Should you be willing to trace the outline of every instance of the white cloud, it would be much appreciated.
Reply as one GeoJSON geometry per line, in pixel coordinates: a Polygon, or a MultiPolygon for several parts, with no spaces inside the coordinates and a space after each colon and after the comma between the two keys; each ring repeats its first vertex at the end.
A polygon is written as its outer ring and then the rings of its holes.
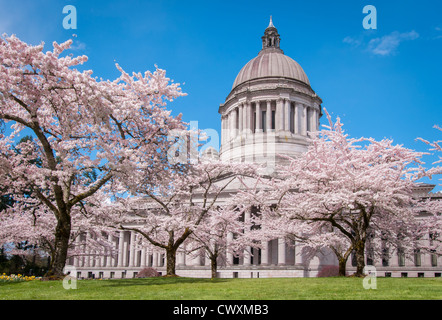
{"type": "Polygon", "coordinates": [[[343,39],[344,44],[345,43],[347,43],[351,45],[356,47],[360,45],[361,45],[362,41],[351,37],[349,36],[348,36],[343,39]]]}
{"type": "Polygon", "coordinates": [[[391,55],[396,53],[399,46],[401,42],[409,40],[414,40],[420,37],[416,31],[412,30],[413,31],[401,33],[396,31],[384,36],[371,39],[368,42],[364,41],[364,36],[357,38],[348,36],[343,39],[343,42],[348,44],[354,47],[363,47],[368,51],[376,55],[386,56],[391,55]]]}
{"type": "Polygon", "coordinates": [[[397,32],[399,31],[395,31],[388,35],[378,38],[371,39],[368,44],[368,50],[376,55],[380,55],[384,56],[396,53],[396,51],[401,42],[409,40],[413,40],[418,39],[419,35],[416,31],[412,30],[413,31],[402,33],[397,32]]]}
{"type": "Polygon", "coordinates": [[[86,44],[77,40],[74,40],[73,44],[72,44],[70,49],[76,51],[81,51],[86,49],[86,44]]]}

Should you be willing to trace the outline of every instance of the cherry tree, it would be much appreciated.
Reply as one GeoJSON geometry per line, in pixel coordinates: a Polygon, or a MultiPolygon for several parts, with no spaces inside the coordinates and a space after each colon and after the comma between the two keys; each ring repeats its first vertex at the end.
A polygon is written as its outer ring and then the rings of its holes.
{"type": "MultiPolygon", "coordinates": [[[[429,146],[429,151],[437,152],[438,154],[438,160],[434,161],[432,165],[437,165],[441,163],[442,163],[442,140],[438,140],[431,142],[422,138],[418,138],[416,139],[422,141],[425,143],[429,146]]],[[[432,175],[441,174],[442,174],[442,167],[440,166],[435,166],[428,170],[427,169],[427,174],[431,177],[432,175]]],[[[442,132],[442,127],[435,125],[434,128],[442,132]]]]}
{"type": "MultiPolygon", "coordinates": [[[[55,237],[54,232],[57,222],[56,218],[53,213],[48,210],[42,210],[38,200],[28,198],[26,201],[17,202],[5,209],[0,216],[0,243],[25,243],[37,250],[43,255],[51,257],[50,264],[55,260],[55,237]]],[[[68,247],[67,259],[74,257],[105,256],[114,254],[112,247],[113,244],[109,242],[107,237],[98,230],[92,227],[85,218],[88,210],[83,206],[79,212],[79,207],[75,207],[71,212],[71,219],[72,229],[68,247]],[[76,240],[84,234],[89,234],[94,235],[88,237],[78,246],[76,240]]],[[[9,253],[20,255],[34,254],[33,252],[13,249],[9,253]]],[[[90,206],[88,202],[85,206],[90,206]]]]}
{"type": "Polygon", "coordinates": [[[32,206],[32,211],[42,215],[47,211],[52,213],[56,219],[54,231],[54,259],[49,275],[60,276],[65,265],[72,228],[72,209],[83,207],[104,186],[111,192],[122,191],[119,176],[126,177],[139,166],[159,166],[166,161],[165,155],[171,143],[167,138],[170,130],[183,128],[180,116],[174,118],[165,108],[166,102],[183,95],[178,84],[170,82],[163,70],[157,68],[154,72],[128,74],[117,64],[121,75],[113,81],[93,78],[91,70],[79,71],[87,60],[86,56],[73,57],[64,53],[71,47],[72,39],[60,44],[53,42],[53,51],[43,52],[44,43],[33,47],[14,36],[3,35],[0,39],[0,121],[4,124],[0,137],[0,182],[8,188],[5,192],[19,198],[26,193],[38,201],[38,206],[32,206]],[[21,132],[31,133],[33,139],[17,145],[23,152],[14,152],[11,147],[21,132]]]}
{"type": "MultiPolygon", "coordinates": [[[[442,196],[431,197],[427,199],[426,204],[422,210],[431,213],[431,219],[425,220],[426,224],[422,229],[426,231],[429,236],[429,238],[427,250],[434,254],[442,255],[442,251],[441,244],[442,240],[440,235],[442,228],[442,196]]],[[[416,139],[422,141],[428,145],[430,153],[434,152],[437,158],[432,164],[433,166],[424,173],[430,178],[442,174],[442,166],[438,165],[442,163],[442,140],[438,140],[431,142],[422,138],[418,138],[416,139]]],[[[442,132],[442,127],[435,125],[434,128],[442,132]]],[[[439,178],[440,184],[442,187],[442,178],[439,178]]]]}
{"type": "Polygon", "coordinates": [[[366,244],[374,236],[385,239],[402,239],[401,246],[415,247],[414,239],[420,238],[417,234],[416,201],[413,197],[413,182],[421,177],[421,153],[400,146],[387,139],[380,141],[370,138],[350,138],[343,130],[339,117],[334,124],[327,112],[329,124],[325,129],[316,134],[312,133],[311,143],[307,152],[296,158],[288,158],[289,164],[280,168],[279,176],[267,184],[272,194],[266,199],[272,199],[273,207],[267,205],[268,211],[283,218],[286,223],[281,225],[283,229],[301,239],[310,236],[310,245],[339,248],[340,267],[347,258],[350,252],[354,252],[356,259],[356,275],[361,276],[365,265],[365,256],[366,244]]]}
{"type": "MultiPolygon", "coordinates": [[[[238,257],[243,256],[246,250],[248,255],[251,247],[258,247],[257,241],[261,240],[261,234],[255,230],[251,230],[255,223],[255,221],[251,219],[247,221],[244,217],[245,211],[249,208],[238,205],[236,194],[232,194],[230,198],[224,203],[218,203],[203,220],[199,225],[195,227],[186,244],[186,247],[192,248],[196,255],[200,254],[201,249],[205,252],[206,258],[210,260],[211,272],[211,277],[216,279],[219,261],[226,265],[229,263],[227,256],[229,255],[238,257]]],[[[190,252],[191,257],[193,252],[190,252]]]]}
{"type": "MultiPolygon", "coordinates": [[[[225,163],[212,159],[208,160],[201,159],[193,163],[173,165],[166,170],[157,170],[154,175],[149,167],[150,174],[143,174],[142,171],[129,183],[128,189],[132,194],[126,198],[121,199],[101,208],[101,214],[93,217],[91,223],[99,227],[133,231],[140,235],[152,245],[165,250],[166,254],[167,275],[172,276],[176,274],[176,252],[196,230],[202,230],[219,220],[209,216],[221,213],[217,208],[217,202],[220,197],[225,197],[229,187],[233,184],[239,175],[252,175],[255,171],[246,165],[225,163]]],[[[235,212],[228,219],[233,219],[235,212]]],[[[227,214],[222,217],[227,219],[227,214]]]]}

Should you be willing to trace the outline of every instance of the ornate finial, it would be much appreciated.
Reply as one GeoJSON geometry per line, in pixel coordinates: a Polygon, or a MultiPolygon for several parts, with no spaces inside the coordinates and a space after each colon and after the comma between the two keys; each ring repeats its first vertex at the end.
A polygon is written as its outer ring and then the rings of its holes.
{"type": "Polygon", "coordinates": [[[272,22],[272,16],[270,16],[270,22],[268,27],[266,28],[270,28],[271,27],[275,28],[272,22]]]}

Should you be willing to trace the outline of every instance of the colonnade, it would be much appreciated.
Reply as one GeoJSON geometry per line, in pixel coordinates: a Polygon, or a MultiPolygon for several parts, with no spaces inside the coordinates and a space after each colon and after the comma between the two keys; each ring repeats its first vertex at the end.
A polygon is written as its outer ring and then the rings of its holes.
{"type": "Polygon", "coordinates": [[[308,131],[317,131],[319,126],[320,109],[318,105],[309,106],[303,103],[282,98],[274,100],[256,100],[240,102],[230,109],[226,114],[222,115],[221,121],[222,135],[221,134],[222,143],[228,142],[240,135],[246,134],[266,132],[281,132],[290,133],[306,136],[308,131]]]}
{"type": "MultiPolygon", "coordinates": [[[[82,251],[82,255],[76,256],[69,262],[80,271],[107,270],[112,278],[112,271],[123,270],[128,269],[134,272],[146,267],[152,267],[158,269],[165,267],[165,252],[156,248],[142,247],[137,247],[137,233],[129,231],[121,231],[118,236],[108,235],[108,242],[112,244],[112,248],[98,249],[86,246],[87,238],[93,235],[87,234],[77,238],[75,245],[82,251]]],[[[240,266],[239,270],[251,270],[255,267],[263,267],[264,271],[266,266],[274,270],[276,266],[283,266],[282,270],[292,267],[297,268],[301,267],[305,270],[319,270],[319,265],[332,265],[338,263],[332,255],[322,255],[306,262],[300,253],[302,248],[299,244],[295,246],[287,244],[285,238],[278,238],[273,240],[262,243],[261,248],[251,247],[245,248],[242,256],[236,257],[229,251],[225,253],[225,263],[218,264],[220,268],[236,268],[240,266]]],[[[387,259],[377,258],[372,261],[366,261],[367,265],[373,265],[380,271],[379,275],[406,276],[440,276],[440,258],[436,255],[418,251],[413,259],[402,257],[395,250],[389,254],[387,259]]],[[[177,253],[177,268],[183,270],[203,270],[210,269],[210,260],[203,255],[189,255],[180,249],[177,253]]],[[[347,268],[350,273],[353,267],[351,256],[347,262],[347,268]]],[[[232,241],[234,236],[228,232],[227,241],[232,241]]],[[[250,213],[246,212],[245,219],[250,219],[250,213]]],[[[369,258],[369,251],[365,256],[369,258]]]]}
{"type": "Polygon", "coordinates": [[[93,237],[88,233],[81,237],[77,237],[74,245],[78,248],[84,248],[84,254],[74,257],[73,264],[76,267],[160,267],[164,266],[165,255],[163,250],[137,247],[137,233],[132,231],[120,231],[118,237],[109,234],[107,241],[112,247],[104,246],[102,250],[91,248],[86,245],[87,237],[93,237]]]}
{"type": "MultiPolygon", "coordinates": [[[[165,266],[165,251],[158,248],[138,248],[137,241],[138,233],[131,231],[119,231],[119,237],[108,235],[108,243],[112,244],[112,248],[104,246],[103,249],[94,249],[86,245],[87,240],[86,237],[92,237],[89,233],[77,238],[75,242],[75,246],[84,252],[80,255],[74,256],[72,265],[79,268],[125,268],[150,267],[159,268],[165,266]]],[[[235,259],[232,252],[225,252],[227,266],[241,265],[245,266],[256,265],[278,265],[297,264],[301,264],[301,257],[294,255],[294,248],[287,246],[285,239],[282,238],[264,242],[261,249],[249,247],[245,249],[240,259],[235,259]]],[[[187,254],[182,250],[178,250],[177,255],[177,266],[210,266],[210,260],[203,255],[187,254]]],[[[233,233],[227,234],[227,241],[233,241],[233,233]]]]}

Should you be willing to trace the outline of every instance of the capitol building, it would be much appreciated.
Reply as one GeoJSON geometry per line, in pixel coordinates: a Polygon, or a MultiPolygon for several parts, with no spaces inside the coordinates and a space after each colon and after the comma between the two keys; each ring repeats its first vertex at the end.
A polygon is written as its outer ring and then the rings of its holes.
{"type": "MultiPolygon", "coordinates": [[[[308,147],[308,131],[319,131],[319,121],[322,115],[322,100],[313,89],[306,74],[301,66],[281,49],[281,38],[271,19],[262,37],[262,48],[255,57],[245,64],[234,79],[231,91],[220,106],[218,111],[221,116],[221,150],[207,149],[205,155],[218,158],[223,161],[250,162],[266,165],[267,174],[272,174],[276,166],[286,160],[278,155],[284,155],[294,157],[306,151],[308,147]]],[[[283,238],[267,241],[259,248],[250,248],[241,257],[236,257],[231,254],[224,255],[218,265],[218,277],[230,278],[285,277],[316,277],[324,266],[338,266],[338,260],[332,251],[319,252],[313,259],[302,256],[300,245],[283,238]]],[[[98,256],[72,257],[68,264],[76,268],[77,278],[132,278],[145,267],[152,267],[164,274],[166,269],[165,252],[158,249],[139,248],[135,245],[138,234],[130,231],[120,231],[119,238],[113,237],[109,238],[115,245],[116,256],[98,256]]],[[[378,276],[407,277],[436,277],[442,274],[442,258],[435,255],[422,253],[413,260],[403,259],[397,254],[392,253],[389,260],[370,261],[376,268],[378,276]]],[[[210,260],[202,255],[196,257],[178,251],[177,256],[176,274],[180,276],[211,278],[210,260]]],[[[416,196],[428,197],[435,185],[422,184],[416,186],[416,196]]],[[[355,269],[349,257],[347,264],[347,272],[352,273],[355,269]]],[[[229,190],[225,190],[225,197],[232,193],[238,185],[232,185],[229,190]]]]}

